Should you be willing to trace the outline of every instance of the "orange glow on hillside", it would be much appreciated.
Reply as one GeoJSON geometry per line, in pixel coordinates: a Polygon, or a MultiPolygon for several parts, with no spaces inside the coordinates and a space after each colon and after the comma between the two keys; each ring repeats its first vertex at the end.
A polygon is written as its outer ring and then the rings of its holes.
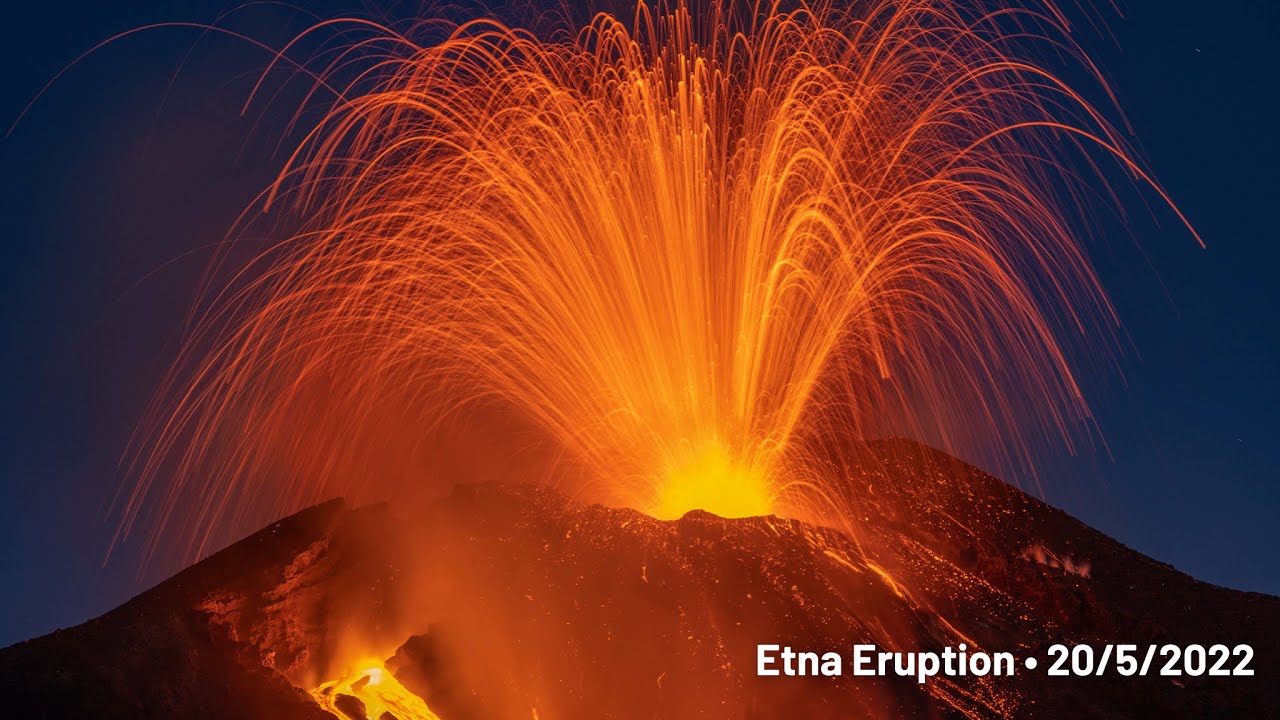
{"type": "Polygon", "coordinates": [[[350,700],[342,701],[341,696],[345,695],[360,701],[367,720],[380,720],[385,712],[400,720],[439,720],[422,699],[408,690],[377,660],[366,660],[356,664],[357,669],[342,678],[325,683],[310,692],[320,706],[341,718],[353,717],[350,711],[359,706],[352,705],[350,700]]]}

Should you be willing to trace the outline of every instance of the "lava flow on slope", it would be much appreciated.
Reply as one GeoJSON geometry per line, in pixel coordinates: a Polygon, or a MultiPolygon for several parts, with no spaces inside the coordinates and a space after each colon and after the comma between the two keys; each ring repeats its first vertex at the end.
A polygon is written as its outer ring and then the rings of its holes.
{"type": "Polygon", "coordinates": [[[320,705],[335,714],[361,720],[368,718],[376,720],[439,720],[422,699],[407,689],[376,659],[355,663],[358,669],[340,680],[328,682],[313,690],[311,694],[320,705]]]}

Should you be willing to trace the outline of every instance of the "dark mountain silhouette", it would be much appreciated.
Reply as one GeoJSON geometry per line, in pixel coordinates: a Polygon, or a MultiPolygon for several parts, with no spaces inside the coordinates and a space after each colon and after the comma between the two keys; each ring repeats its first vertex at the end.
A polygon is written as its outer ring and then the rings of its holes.
{"type": "MultiPolygon", "coordinates": [[[[675,521],[659,521],[634,511],[579,504],[543,487],[497,484],[459,487],[448,497],[410,512],[331,501],[285,519],[185,570],[102,617],[0,651],[0,715],[29,718],[332,718],[306,692],[343,675],[360,657],[373,657],[444,720],[503,718],[915,718],[937,717],[1138,718],[1274,717],[1275,655],[1280,646],[1280,598],[1210,586],[1135,552],[1065,514],[954,458],[909,441],[881,441],[854,448],[835,461],[858,501],[851,534],[771,517],[728,520],[697,511],[675,521]],[[1098,678],[1049,677],[1047,648],[1054,643],[1252,644],[1254,677],[1122,677],[1110,668],[1098,678]],[[946,645],[1038,656],[1041,668],[1007,677],[934,678],[923,686],[911,678],[854,677],[847,672],[849,647],[870,642],[884,649],[940,651],[946,645]],[[845,655],[846,673],[840,677],[755,677],[756,647],[761,642],[845,655]]],[[[362,707],[336,689],[335,712],[359,715],[362,707]]]]}

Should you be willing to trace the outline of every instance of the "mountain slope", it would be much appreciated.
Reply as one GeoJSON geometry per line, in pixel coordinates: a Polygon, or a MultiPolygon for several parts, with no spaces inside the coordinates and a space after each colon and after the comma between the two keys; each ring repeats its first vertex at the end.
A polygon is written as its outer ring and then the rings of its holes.
{"type": "MultiPolygon", "coordinates": [[[[1058,717],[1266,717],[1271,712],[1275,649],[1280,648],[1280,599],[1206,585],[1142,555],[973,467],[913,442],[884,441],[851,448],[837,462],[859,502],[852,535],[778,518],[723,519],[697,511],[675,521],[659,521],[633,511],[576,504],[550,489],[516,485],[467,486],[421,509],[348,508],[336,501],[296,514],[216,554],[96,620],[0,651],[0,705],[25,717],[329,717],[303,693],[356,671],[342,691],[369,697],[380,668],[360,677],[363,664],[383,665],[443,720],[491,718],[1058,717]],[[844,654],[857,642],[907,652],[959,645],[1046,659],[1049,644],[1093,643],[1253,644],[1255,677],[1051,677],[1019,667],[1015,677],[934,678],[923,687],[910,677],[755,677],[757,643],[844,654]]],[[[325,694],[326,706],[344,713],[351,701],[325,694]]]]}

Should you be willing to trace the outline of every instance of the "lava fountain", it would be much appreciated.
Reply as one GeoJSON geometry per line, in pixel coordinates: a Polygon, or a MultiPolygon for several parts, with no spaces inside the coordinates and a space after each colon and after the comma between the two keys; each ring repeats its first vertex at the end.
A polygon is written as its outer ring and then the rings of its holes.
{"type": "MultiPolygon", "coordinates": [[[[359,496],[380,482],[363,468],[424,438],[466,431],[470,417],[497,414],[532,430],[547,459],[545,474],[578,497],[673,519],[696,507],[729,517],[774,513],[839,525],[848,502],[819,449],[825,440],[895,433],[931,438],[949,448],[997,436],[1013,463],[1025,459],[1032,438],[1078,439],[1089,413],[1068,351],[1075,341],[1105,356],[1118,324],[1076,231],[1093,198],[1113,198],[1109,173],[1168,198],[1137,163],[1105,113],[1036,58],[1065,59],[1106,100],[1110,90],[1072,38],[1066,15],[1051,3],[872,0],[843,9],[824,3],[678,2],[636,6],[541,32],[485,20],[413,26],[429,39],[362,21],[323,22],[277,55],[315,85],[307,108],[333,97],[262,201],[286,232],[224,285],[210,286],[181,356],[144,422],[124,531],[153,499],[158,538],[182,497],[198,502],[191,551],[203,552],[210,528],[265,507],[277,514],[334,494],[359,496]],[[315,50],[314,38],[336,28],[338,38],[315,50]]],[[[498,452],[476,439],[474,453],[498,452]]]]}
{"type": "Polygon", "coordinates": [[[358,664],[359,669],[338,680],[326,683],[312,691],[312,695],[322,707],[333,712],[336,717],[362,717],[375,718],[392,717],[401,720],[440,720],[421,699],[403,687],[380,661],[370,659],[358,664]]]}

